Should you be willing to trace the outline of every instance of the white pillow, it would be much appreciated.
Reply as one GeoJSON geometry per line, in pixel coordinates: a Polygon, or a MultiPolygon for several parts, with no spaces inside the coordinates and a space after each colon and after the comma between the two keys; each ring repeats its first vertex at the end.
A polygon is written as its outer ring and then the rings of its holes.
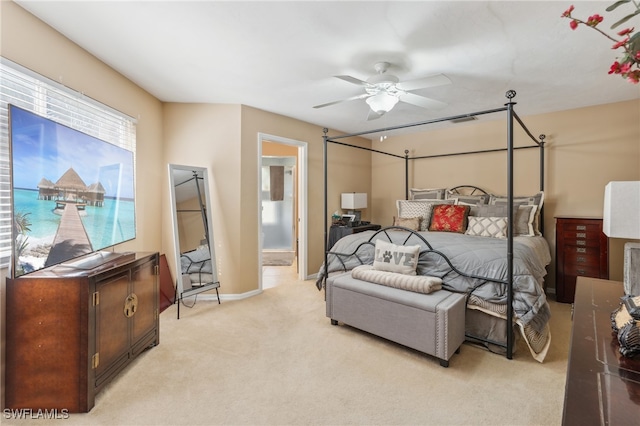
{"type": "Polygon", "coordinates": [[[507,219],[504,217],[484,217],[468,216],[468,225],[465,234],[470,235],[487,237],[498,238],[507,238],[507,219]]]}
{"type": "Polygon", "coordinates": [[[409,275],[416,275],[416,271],[420,249],[419,245],[408,246],[398,245],[380,240],[376,240],[375,253],[373,265],[374,270],[393,272],[409,275]]]}

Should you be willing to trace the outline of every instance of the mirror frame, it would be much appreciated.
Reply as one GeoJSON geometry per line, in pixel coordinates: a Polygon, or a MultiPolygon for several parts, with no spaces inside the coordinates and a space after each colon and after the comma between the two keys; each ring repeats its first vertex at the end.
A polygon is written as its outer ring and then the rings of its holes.
{"type": "Polygon", "coordinates": [[[170,186],[170,198],[174,236],[174,256],[176,280],[175,279],[176,291],[176,303],[180,303],[183,298],[213,289],[217,289],[220,285],[216,263],[214,238],[211,214],[210,191],[208,180],[208,169],[203,167],[179,165],[169,163],[168,170],[170,186]],[[182,269],[180,260],[181,254],[178,221],[177,201],[175,191],[176,184],[174,173],[177,170],[202,173],[204,188],[204,200],[206,211],[208,242],[212,268],[212,274],[214,278],[214,282],[185,291],[182,281],[181,274],[182,269]]]}

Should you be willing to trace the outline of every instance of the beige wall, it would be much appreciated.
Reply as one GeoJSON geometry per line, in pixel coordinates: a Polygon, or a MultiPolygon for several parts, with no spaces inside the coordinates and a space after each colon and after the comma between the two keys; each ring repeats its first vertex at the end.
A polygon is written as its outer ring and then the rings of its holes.
{"type": "MultiPolygon", "coordinates": [[[[307,276],[316,273],[323,259],[323,151],[322,128],[286,117],[245,106],[230,105],[180,104],[170,103],[164,106],[164,156],[167,163],[208,167],[211,189],[212,219],[217,261],[221,284],[220,293],[239,295],[257,290],[261,268],[258,261],[259,249],[259,201],[258,178],[259,157],[258,134],[262,133],[308,143],[308,261],[307,276]]],[[[355,185],[357,190],[370,191],[370,156],[364,151],[355,155],[354,160],[356,167],[348,167],[338,175],[339,179],[332,177],[330,187],[330,209],[339,208],[339,193],[355,185]]],[[[163,224],[163,247],[173,253],[171,218],[167,217],[163,224]]],[[[360,139],[358,143],[369,145],[369,141],[360,139]]]]}
{"type": "Polygon", "coordinates": [[[291,157],[297,157],[298,151],[297,147],[289,145],[286,145],[275,142],[271,142],[265,141],[262,145],[262,156],[275,156],[284,157],[286,156],[291,157]]]}
{"type": "MultiPolygon", "coordinates": [[[[240,155],[240,105],[181,104],[169,103],[164,105],[164,163],[163,194],[169,194],[168,181],[168,164],[203,167],[207,168],[210,192],[209,197],[217,266],[222,286],[220,290],[224,293],[236,293],[233,283],[239,281],[238,270],[242,260],[239,256],[240,244],[236,237],[241,232],[239,195],[241,191],[236,176],[241,168],[240,155]]],[[[173,229],[170,216],[164,216],[162,225],[163,249],[173,257],[174,250],[173,229]]],[[[163,210],[171,208],[168,197],[163,196],[163,210]]],[[[169,262],[174,278],[176,266],[169,262]]]]}
{"type": "MultiPolygon", "coordinates": [[[[604,190],[606,183],[613,180],[640,180],[640,100],[523,117],[523,121],[534,135],[546,134],[545,173],[545,235],[555,258],[555,215],[602,217],[604,190]]],[[[410,165],[409,187],[425,188],[448,187],[464,184],[472,184],[497,194],[506,194],[506,152],[417,160],[410,165]]],[[[460,124],[453,127],[389,138],[383,142],[373,142],[373,148],[403,156],[406,148],[413,157],[465,151],[506,147],[506,118],[460,124]]],[[[404,161],[373,153],[372,184],[374,195],[373,222],[389,225],[396,213],[394,200],[404,198],[404,161]]],[[[516,195],[534,194],[539,188],[539,149],[515,150],[514,157],[514,191],[516,195]]],[[[625,240],[611,239],[610,244],[610,279],[622,280],[623,246],[625,240]]],[[[532,145],[516,124],[515,146],[532,145]]],[[[552,261],[547,282],[548,287],[555,288],[555,265],[552,261]]]]}

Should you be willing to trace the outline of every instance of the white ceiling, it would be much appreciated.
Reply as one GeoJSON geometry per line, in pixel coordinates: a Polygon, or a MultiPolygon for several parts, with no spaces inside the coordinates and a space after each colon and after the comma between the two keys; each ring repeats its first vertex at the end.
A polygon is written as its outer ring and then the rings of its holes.
{"type": "MultiPolygon", "coordinates": [[[[574,3],[574,16],[584,18],[598,12],[606,17],[601,27],[610,33],[609,25],[632,11],[621,6],[615,14],[604,10],[613,0],[595,2],[549,1],[458,2],[338,1],[229,2],[213,1],[48,1],[15,0],[18,4],[164,102],[243,104],[337,130],[351,133],[502,107],[507,89],[516,90],[517,113],[523,116],[640,98],[640,85],[632,85],[620,77],[608,75],[609,65],[617,58],[609,40],[586,26],[572,32],[568,20],[559,16],[574,3]],[[401,103],[380,119],[366,122],[368,107],[362,99],[319,109],[312,106],[361,94],[364,88],[333,77],[345,74],[364,80],[375,73],[373,64],[382,60],[395,65],[388,71],[404,81],[444,73],[454,84],[415,92],[448,103],[443,110],[432,111],[401,103]]],[[[640,22],[629,22],[639,28],[640,22]]]]}

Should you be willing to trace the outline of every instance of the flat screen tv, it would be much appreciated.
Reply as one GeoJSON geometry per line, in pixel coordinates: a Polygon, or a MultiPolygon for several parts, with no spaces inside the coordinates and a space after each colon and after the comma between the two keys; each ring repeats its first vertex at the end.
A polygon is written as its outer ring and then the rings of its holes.
{"type": "Polygon", "coordinates": [[[10,104],[9,106],[13,239],[12,264],[12,276],[16,277],[51,266],[63,264],[68,267],[88,269],[112,257],[115,253],[103,250],[135,238],[134,161],[132,152],[10,104]]]}

